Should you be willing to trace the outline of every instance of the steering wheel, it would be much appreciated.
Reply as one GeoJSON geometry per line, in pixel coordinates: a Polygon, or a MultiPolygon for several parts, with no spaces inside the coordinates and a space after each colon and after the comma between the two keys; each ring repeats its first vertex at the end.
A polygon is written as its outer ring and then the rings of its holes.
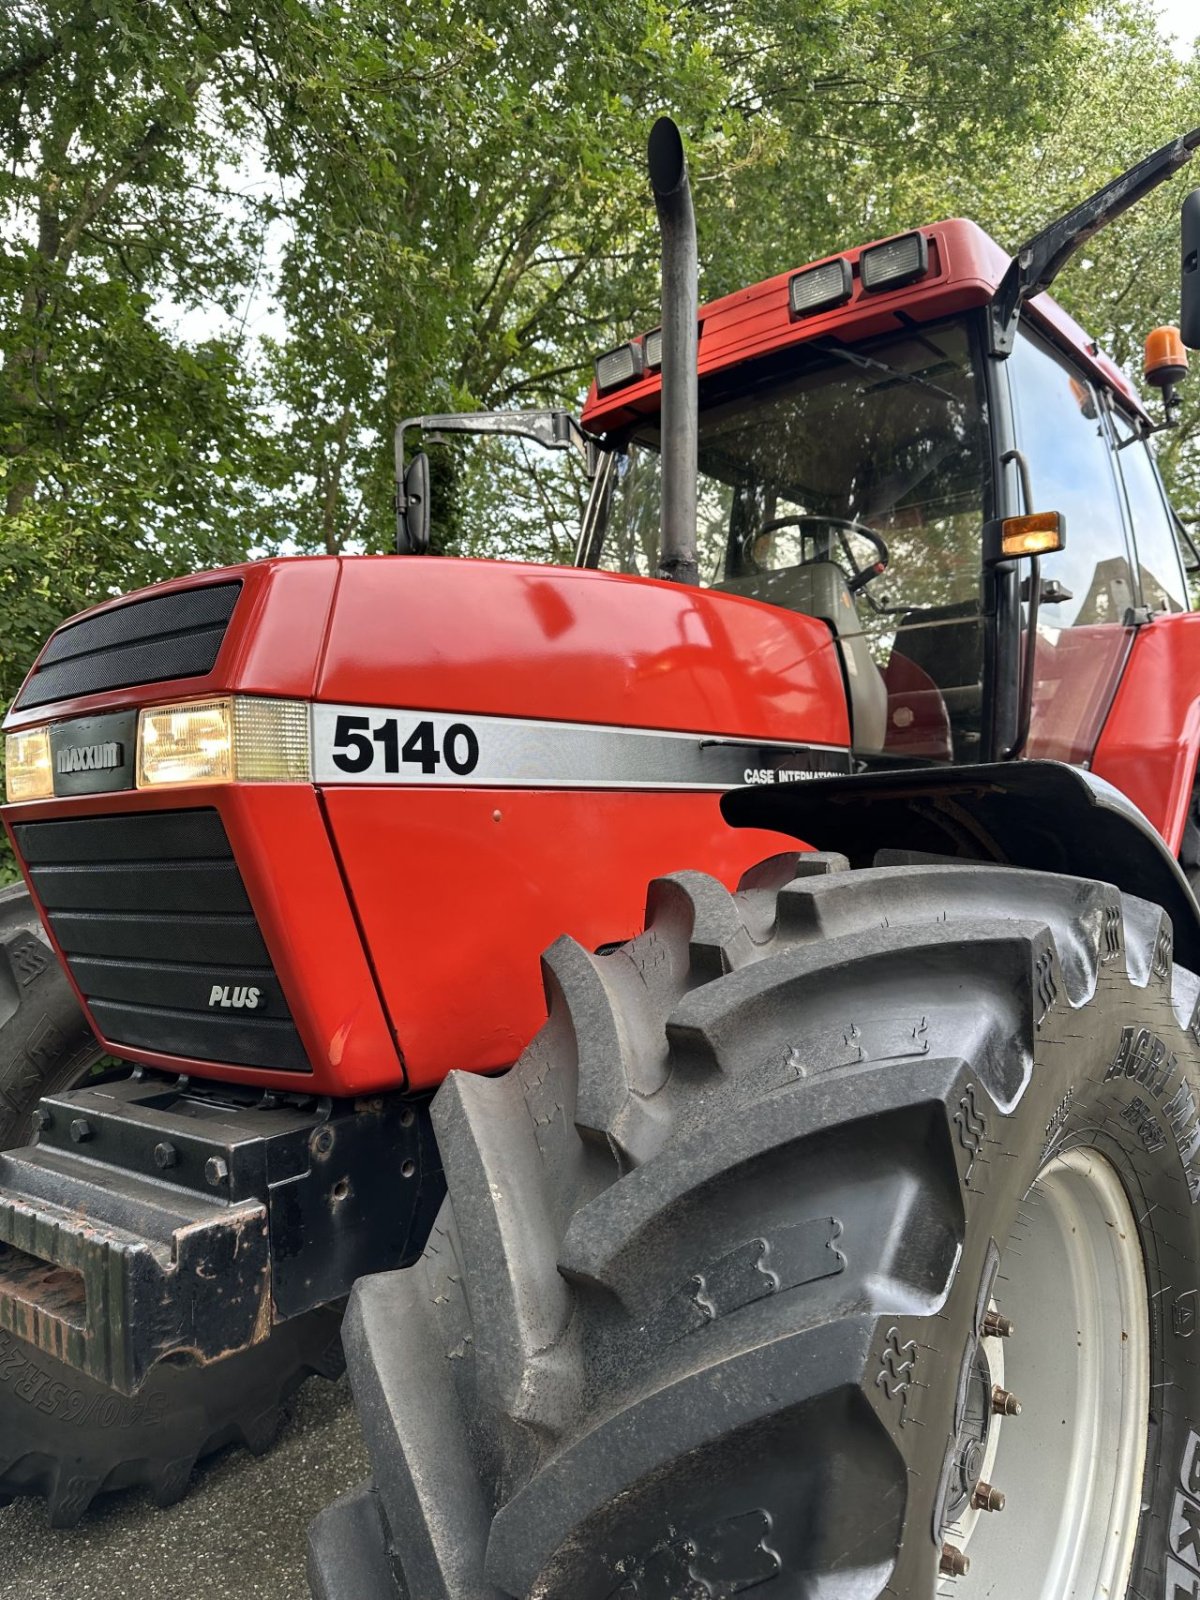
{"type": "MultiPolygon", "coordinates": [[[[815,524],[840,530],[842,548],[847,560],[854,570],[854,575],[846,583],[850,593],[856,592],[883,574],[889,565],[890,555],[887,545],[880,535],[864,524],[855,520],[817,513],[787,515],[770,520],[750,536],[747,542],[751,547],[764,537],[787,527],[804,528],[815,524]],[[865,568],[858,568],[848,546],[847,533],[855,533],[869,541],[877,553],[877,560],[865,568]]],[[[814,558],[799,565],[816,564],[814,558]]]]}

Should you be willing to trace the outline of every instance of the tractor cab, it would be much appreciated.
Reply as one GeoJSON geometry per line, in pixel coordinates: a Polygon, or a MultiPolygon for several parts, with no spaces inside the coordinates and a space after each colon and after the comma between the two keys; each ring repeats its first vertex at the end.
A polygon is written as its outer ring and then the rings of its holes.
{"type": "MultiPolygon", "coordinates": [[[[1088,763],[1137,630],[1159,612],[1188,609],[1180,527],[1167,502],[1148,441],[1154,425],[1125,377],[1045,293],[1022,306],[1008,351],[994,359],[990,316],[1008,258],[974,224],[956,220],[822,262],[704,308],[700,315],[696,546],[698,582],[720,591],[822,618],[838,640],[855,752],[868,765],[977,762],[1021,754],[1088,763]],[[987,540],[1004,519],[1054,512],[1053,535],[1030,547],[1040,558],[1036,573],[987,540]]],[[[633,359],[602,356],[583,422],[603,443],[593,500],[576,555],[581,565],[653,576],[659,537],[661,427],[653,334],[633,359]]]]}

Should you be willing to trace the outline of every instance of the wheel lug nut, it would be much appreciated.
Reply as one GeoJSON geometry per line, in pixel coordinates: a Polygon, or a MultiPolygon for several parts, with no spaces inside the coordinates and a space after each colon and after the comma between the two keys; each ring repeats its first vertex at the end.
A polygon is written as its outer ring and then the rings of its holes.
{"type": "Polygon", "coordinates": [[[993,1311],[989,1311],[982,1317],[981,1330],[984,1336],[1006,1338],[1011,1336],[1015,1330],[1015,1325],[1011,1320],[993,1311]]]}
{"type": "Polygon", "coordinates": [[[992,1405],[994,1413],[1003,1416],[1015,1416],[1021,1414],[1021,1403],[1014,1394],[998,1386],[993,1386],[992,1397],[992,1405]]]}
{"type": "Polygon", "coordinates": [[[972,1498],[972,1504],[975,1509],[990,1512],[999,1512],[1004,1509],[1006,1497],[1003,1492],[996,1489],[984,1481],[979,1481],[976,1486],[972,1498]]]}
{"type": "Polygon", "coordinates": [[[970,1560],[961,1550],[948,1543],[942,1545],[939,1569],[941,1574],[947,1576],[964,1576],[969,1572],[970,1560]]]}

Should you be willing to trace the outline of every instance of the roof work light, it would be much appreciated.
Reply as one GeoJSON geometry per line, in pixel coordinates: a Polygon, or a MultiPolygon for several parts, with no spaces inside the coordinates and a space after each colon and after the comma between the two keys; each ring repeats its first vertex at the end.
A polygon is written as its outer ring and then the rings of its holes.
{"type": "Polygon", "coordinates": [[[640,344],[628,342],[596,358],[595,369],[597,388],[602,393],[629,382],[642,375],[644,368],[643,348],[640,344]]]}
{"type": "Polygon", "coordinates": [[[843,304],[852,296],[853,272],[849,261],[840,257],[796,274],[789,280],[789,304],[793,318],[799,318],[843,304]]]}
{"type": "Polygon", "coordinates": [[[928,246],[924,235],[918,231],[913,231],[862,251],[859,260],[860,276],[863,290],[869,292],[898,287],[922,276],[928,271],[928,246]]]}

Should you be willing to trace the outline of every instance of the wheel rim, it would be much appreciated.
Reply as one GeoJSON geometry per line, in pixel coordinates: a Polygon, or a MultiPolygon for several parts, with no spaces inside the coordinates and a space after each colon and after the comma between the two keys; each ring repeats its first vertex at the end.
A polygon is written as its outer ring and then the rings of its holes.
{"type": "Polygon", "coordinates": [[[1001,1592],[1028,1600],[1097,1600],[1124,1596],[1129,1582],[1140,1510],[1149,1412],[1149,1317],[1144,1264],[1135,1218],[1114,1167],[1094,1150],[1073,1149],[1058,1156],[1045,1167],[1024,1201],[1000,1264],[994,1295],[1016,1327],[1012,1338],[983,1340],[992,1379],[1020,1398],[1021,1414],[991,1419],[985,1465],[987,1480],[1006,1495],[1003,1513],[969,1512],[947,1531],[947,1540],[969,1556],[970,1571],[943,1586],[959,1600],[979,1600],[1001,1592]],[[1004,1367],[995,1365],[1003,1346],[1004,1367]]]}

